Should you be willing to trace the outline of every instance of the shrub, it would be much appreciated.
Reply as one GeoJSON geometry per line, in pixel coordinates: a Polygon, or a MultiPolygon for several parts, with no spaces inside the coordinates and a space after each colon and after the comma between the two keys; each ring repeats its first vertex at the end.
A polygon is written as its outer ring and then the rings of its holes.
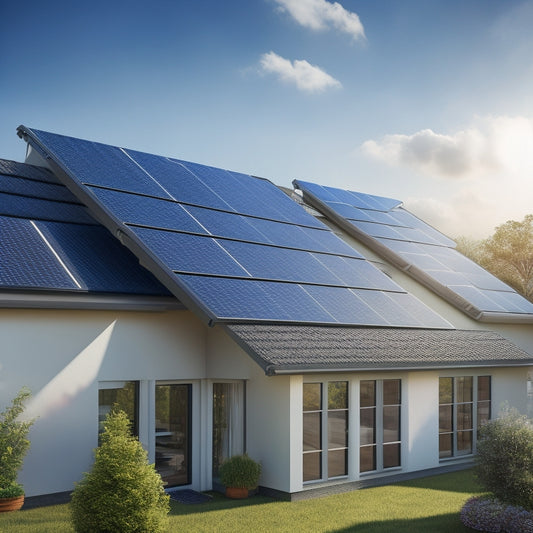
{"type": "Polygon", "coordinates": [[[475,497],[468,500],[462,508],[460,516],[462,523],[468,527],[480,531],[494,533],[533,533],[533,513],[528,511],[523,508],[505,504],[494,498],[475,497]]]}
{"type": "Polygon", "coordinates": [[[258,483],[261,472],[261,465],[252,459],[246,454],[241,455],[236,455],[231,457],[222,463],[219,469],[220,481],[225,487],[255,489],[258,483]]]}
{"type": "Polygon", "coordinates": [[[22,486],[18,483],[14,483],[6,487],[0,489],[0,498],[10,498],[22,496],[24,495],[24,490],[22,486]]]}
{"type": "Polygon", "coordinates": [[[17,483],[18,472],[22,466],[26,454],[30,446],[30,442],[27,436],[31,426],[34,420],[24,421],[19,419],[25,408],[25,403],[31,395],[30,391],[26,388],[22,388],[12,402],[0,415],[0,489],[6,491],[11,494],[18,491],[20,495],[24,494],[22,486],[17,483]]]}
{"type": "Polygon", "coordinates": [[[72,518],[75,530],[79,533],[103,533],[110,532],[133,533],[158,533],[168,530],[169,497],[165,492],[161,477],[155,470],[154,465],[148,463],[147,454],[136,437],[131,436],[130,423],[125,412],[113,409],[106,418],[100,447],[95,450],[95,460],[92,468],[76,486],[72,496],[71,506],[72,518]]]}
{"type": "Polygon", "coordinates": [[[475,471],[478,481],[499,500],[509,504],[521,506],[527,509],[533,509],[533,426],[530,420],[513,409],[506,409],[500,418],[489,421],[480,429],[477,447],[477,462],[475,471]]]}

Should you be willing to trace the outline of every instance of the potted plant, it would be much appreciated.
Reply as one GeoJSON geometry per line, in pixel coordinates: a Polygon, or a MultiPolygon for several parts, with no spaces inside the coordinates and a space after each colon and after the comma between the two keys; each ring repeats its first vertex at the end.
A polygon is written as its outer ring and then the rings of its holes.
{"type": "Polygon", "coordinates": [[[22,388],[12,402],[0,415],[0,512],[20,509],[24,502],[24,489],[17,481],[18,472],[22,466],[24,458],[30,446],[30,442],[27,437],[30,428],[34,420],[24,421],[19,419],[25,408],[25,403],[32,393],[26,388],[22,388]]]}
{"type": "Polygon", "coordinates": [[[257,487],[261,471],[261,465],[252,459],[246,454],[232,456],[222,463],[219,469],[220,481],[226,488],[226,496],[230,498],[244,498],[248,497],[249,491],[257,487]]]}

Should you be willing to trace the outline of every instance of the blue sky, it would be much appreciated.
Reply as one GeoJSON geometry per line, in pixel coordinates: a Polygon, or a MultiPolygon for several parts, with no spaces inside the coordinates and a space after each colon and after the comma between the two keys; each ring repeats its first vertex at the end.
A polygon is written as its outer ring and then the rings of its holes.
{"type": "Polygon", "coordinates": [[[409,209],[451,236],[487,237],[497,225],[533,211],[533,0],[343,0],[339,3],[322,0],[221,0],[50,2],[3,2],[0,9],[0,157],[23,161],[26,145],[14,134],[18,124],[59,133],[221,167],[269,178],[278,185],[288,186],[294,178],[401,199],[409,209]]]}

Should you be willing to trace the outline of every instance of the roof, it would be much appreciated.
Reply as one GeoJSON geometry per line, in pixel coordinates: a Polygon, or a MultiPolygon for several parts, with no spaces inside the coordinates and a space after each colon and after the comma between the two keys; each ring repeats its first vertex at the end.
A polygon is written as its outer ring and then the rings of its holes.
{"type": "Polygon", "coordinates": [[[268,180],[212,167],[31,129],[21,126],[18,133],[47,161],[55,173],[112,234],[117,236],[174,295],[207,323],[259,322],[364,325],[388,327],[452,327],[448,322],[398,285],[268,180]]]}
{"type": "MultiPolygon", "coordinates": [[[[219,324],[268,374],[322,371],[445,368],[471,366],[532,365],[533,358],[499,335],[485,331],[456,331],[447,321],[403,289],[268,180],[211,167],[20,127],[19,134],[29,142],[33,160],[42,160],[53,172],[22,164],[4,163],[0,224],[4,224],[0,246],[5,256],[4,287],[38,290],[42,288],[84,293],[88,298],[92,291],[118,290],[163,293],[167,290],[210,325],[219,324]],[[24,238],[25,247],[20,247],[19,234],[24,238]],[[31,262],[23,254],[32,254],[31,262]]],[[[377,213],[399,208],[399,201],[364,196],[377,213]]]]}
{"type": "Polygon", "coordinates": [[[245,351],[251,355],[267,374],[337,371],[353,371],[412,370],[458,368],[462,367],[529,366],[533,363],[533,357],[497,333],[487,331],[411,329],[405,328],[399,329],[292,326],[251,324],[226,325],[228,332],[245,351]]]}
{"type": "Polygon", "coordinates": [[[450,303],[474,319],[485,322],[533,323],[533,304],[510,287],[456,250],[455,242],[422,221],[405,209],[397,200],[324,186],[295,179],[293,185],[303,192],[304,200],[335,222],[346,232],[362,242],[377,253],[438,294],[450,303]]]}
{"type": "MultiPolygon", "coordinates": [[[[2,290],[2,306],[10,299],[11,305],[20,306],[24,300],[19,293],[31,291],[75,294],[132,295],[157,297],[169,295],[168,291],[146,270],[140,266],[136,258],[115,239],[89,214],[87,210],[53,174],[45,169],[30,165],[0,159],[0,272],[0,286],[2,290]],[[12,291],[9,298],[6,290],[12,291]]],[[[114,301],[117,305],[120,299],[115,297],[114,301]]],[[[45,298],[40,298],[40,303],[44,304],[45,298]]]]}

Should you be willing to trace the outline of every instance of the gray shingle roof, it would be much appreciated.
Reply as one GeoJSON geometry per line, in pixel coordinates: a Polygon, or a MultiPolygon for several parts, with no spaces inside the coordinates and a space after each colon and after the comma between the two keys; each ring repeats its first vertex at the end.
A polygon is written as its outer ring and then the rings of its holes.
{"type": "Polygon", "coordinates": [[[267,374],[351,370],[356,371],[392,369],[396,370],[436,368],[495,366],[522,366],[533,365],[533,357],[502,336],[490,331],[370,328],[241,324],[226,326],[226,329],[242,348],[252,356],[267,374]]]}

